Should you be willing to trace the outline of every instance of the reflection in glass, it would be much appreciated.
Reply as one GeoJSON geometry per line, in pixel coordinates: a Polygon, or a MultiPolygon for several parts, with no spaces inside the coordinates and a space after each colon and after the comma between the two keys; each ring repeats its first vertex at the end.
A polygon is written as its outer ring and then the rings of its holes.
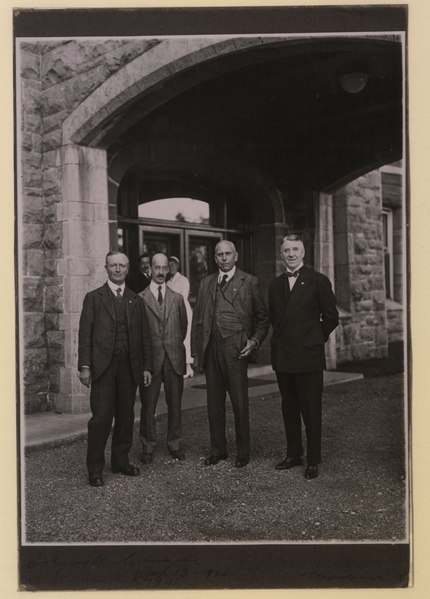
{"type": "Polygon", "coordinates": [[[200,282],[208,273],[208,245],[199,243],[191,242],[190,247],[190,302],[194,303],[196,298],[200,282]]]}

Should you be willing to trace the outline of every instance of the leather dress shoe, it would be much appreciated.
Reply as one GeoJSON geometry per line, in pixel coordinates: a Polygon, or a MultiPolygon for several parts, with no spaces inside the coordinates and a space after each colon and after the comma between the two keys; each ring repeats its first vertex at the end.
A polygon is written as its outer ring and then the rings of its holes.
{"type": "Polygon", "coordinates": [[[113,473],[119,473],[128,476],[136,476],[140,474],[140,471],[138,467],[130,464],[120,468],[112,468],[113,473]]]}
{"type": "Polygon", "coordinates": [[[143,452],[140,456],[140,460],[143,464],[147,465],[152,463],[153,459],[153,454],[148,452],[143,452]]]}
{"type": "Polygon", "coordinates": [[[186,459],[185,453],[181,450],[176,450],[178,451],[172,451],[170,452],[172,457],[176,460],[180,460],[181,461],[186,459]]]}
{"type": "Polygon", "coordinates": [[[284,470],[292,468],[298,466],[302,465],[303,462],[301,458],[293,457],[286,457],[284,460],[276,464],[275,467],[276,470],[284,470]]]}
{"type": "Polygon", "coordinates": [[[89,475],[89,484],[94,487],[101,487],[105,484],[101,475],[97,474],[98,475],[89,475]]]}
{"type": "Polygon", "coordinates": [[[311,464],[308,464],[305,470],[305,475],[304,473],[305,478],[309,480],[315,478],[319,476],[319,473],[318,464],[314,464],[310,463],[311,464]]]}
{"type": "Polygon", "coordinates": [[[204,461],[204,465],[207,466],[215,465],[221,460],[226,460],[228,457],[227,453],[222,455],[218,456],[211,455],[207,458],[204,461]]]}
{"type": "Polygon", "coordinates": [[[242,467],[246,466],[249,462],[249,457],[247,456],[242,456],[238,455],[235,462],[235,467],[241,468],[242,467]]]}

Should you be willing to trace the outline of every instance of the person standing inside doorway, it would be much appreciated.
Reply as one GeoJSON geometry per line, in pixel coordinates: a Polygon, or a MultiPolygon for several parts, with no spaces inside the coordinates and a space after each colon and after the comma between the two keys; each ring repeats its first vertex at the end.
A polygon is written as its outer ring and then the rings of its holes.
{"type": "Polygon", "coordinates": [[[170,277],[166,284],[174,291],[182,295],[185,304],[188,322],[187,332],[184,343],[186,354],[186,373],[183,378],[188,378],[193,377],[194,373],[192,367],[193,359],[191,355],[191,336],[192,314],[192,309],[188,299],[190,291],[190,284],[187,278],[179,271],[180,265],[179,259],[175,256],[168,257],[169,273],[170,277]]]}
{"type": "Polygon", "coordinates": [[[321,461],[321,442],[323,371],[326,367],[324,345],[330,334],[338,324],[338,314],[335,297],[329,279],[324,275],[304,266],[305,249],[302,239],[296,235],[288,235],[282,240],[280,252],[285,265],[285,272],[270,283],[268,300],[270,319],[273,329],[271,344],[272,367],[275,371],[282,399],[282,411],[286,435],[287,447],[286,458],[274,466],[279,470],[286,470],[301,465],[303,454],[301,420],[303,419],[306,433],[307,451],[307,466],[305,470],[305,478],[312,479],[319,475],[319,465],[321,461]]]}
{"type": "Polygon", "coordinates": [[[204,278],[200,283],[193,318],[191,347],[196,369],[204,369],[206,377],[208,414],[210,431],[211,453],[203,463],[208,467],[228,458],[225,430],[225,400],[227,391],[231,400],[234,414],[237,452],[235,467],[243,467],[248,464],[250,453],[248,381],[247,376],[248,363],[251,353],[258,349],[268,332],[269,320],[266,306],[256,277],[237,269],[238,254],[233,243],[225,240],[218,243],[215,248],[215,261],[218,267],[218,271],[204,278]]]}
{"type": "Polygon", "coordinates": [[[148,287],[151,281],[151,257],[149,253],[145,252],[139,256],[138,261],[138,270],[133,270],[127,275],[126,282],[127,286],[133,291],[138,294],[148,287]]]}

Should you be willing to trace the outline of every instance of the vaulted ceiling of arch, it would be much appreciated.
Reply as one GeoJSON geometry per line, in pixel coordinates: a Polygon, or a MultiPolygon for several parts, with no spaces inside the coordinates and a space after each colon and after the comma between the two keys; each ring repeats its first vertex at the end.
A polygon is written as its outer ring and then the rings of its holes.
{"type": "Polygon", "coordinates": [[[155,152],[157,143],[212,149],[227,156],[240,156],[241,160],[265,173],[281,191],[291,192],[304,187],[310,189],[327,189],[332,185],[378,166],[398,160],[402,155],[402,101],[402,49],[400,43],[385,39],[352,39],[300,40],[302,41],[257,49],[208,63],[185,74],[187,81],[168,81],[169,90],[176,88],[178,95],[168,98],[154,90],[148,95],[142,97],[116,117],[121,128],[112,128],[104,140],[112,152],[141,139],[153,144],[155,152]],[[341,75],[354,71],[367,72],[368,80],[363,90],[357,93],[346,93],[340,85],[341,75]]]}

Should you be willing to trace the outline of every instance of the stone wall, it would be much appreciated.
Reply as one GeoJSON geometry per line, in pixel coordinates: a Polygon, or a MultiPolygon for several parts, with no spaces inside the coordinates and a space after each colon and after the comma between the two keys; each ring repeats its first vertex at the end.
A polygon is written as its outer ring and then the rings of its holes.
{"type": "Polygon", "coordinates": [[[65,212],[63,202],[64,171],[59,152],[62,145],[62,124],[65,118],[90,94],[110,76],[123,66],[155,45],[158,41],[136,40],[82,41],[73,40],[62,42],[22,43],[18,52],[21,80],[21,155],[21,187],[18,200],[22,226],[20,233],[22,249],[22,312],[24,400],[26,412],[55,409],[60,389],[60,379],[65,357],[64,331],[60,320],[69,292],[64,285],[64,256],[65,212]]]}
{"type": "Polygon", "coordinates": [[[381,210],[382,206],[380,171],[374,171],[357,179],[338,191],[334,196],[333,208],[334,216],[334,245],[336,288],[337,299],[341,310],[341,323],[336,332],[337,356],[339,362],[386,356],[388,351],[386,325],[384,263],[381,210]]]}

